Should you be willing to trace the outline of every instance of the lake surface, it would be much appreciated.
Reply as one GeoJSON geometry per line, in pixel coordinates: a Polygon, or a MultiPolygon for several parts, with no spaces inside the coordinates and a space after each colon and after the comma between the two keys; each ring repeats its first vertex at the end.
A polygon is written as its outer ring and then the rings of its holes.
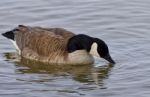
{"type": "Polygon", "coordinates": [[[10,41],[0,35],[0,97],[150,97],[150,0],[0,0],[0,33],[5,32],[15,27],[19,24],[23,24],[32,26],[53,27],[61,27],[69,30],[77,34],[82,33],[95,37],[103,39],[108,45],[110,49],[110,52],[113,58],[117,63],[113,66],[111,66],[105,61],[101,59],[96,59],[96,63],[92,65],[88,66],[62,66],[41,64],[18,58],[16,51],[10,41]]]}

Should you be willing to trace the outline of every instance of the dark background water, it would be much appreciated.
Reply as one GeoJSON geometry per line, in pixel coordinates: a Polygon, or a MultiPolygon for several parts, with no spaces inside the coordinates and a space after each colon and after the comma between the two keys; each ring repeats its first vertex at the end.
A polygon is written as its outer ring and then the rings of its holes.
{"type": "Polygon", "coordinates": [[[150,0],[31,0],[0,0],[0,33],[7,31],[15,27],[19,24],[31,25],[32,26],[55,27],[61,27],[69,30],[77,34],[82,33],[87,34],[91,36],[100,38],[104,40],[109,46],[112,57],[116,60],[117,64],[114,66],[109,66],[105,61],[100,59],[96,59],[96,63],[91,66],[63,66],[45,65],[28,61],[30,60],[20,60],[16,54],[15,48],[13,46],[8,40],[1,36],[0,37],[0,97],[68,97],[114,97],[150,97],[150,38],[150,0]]]}

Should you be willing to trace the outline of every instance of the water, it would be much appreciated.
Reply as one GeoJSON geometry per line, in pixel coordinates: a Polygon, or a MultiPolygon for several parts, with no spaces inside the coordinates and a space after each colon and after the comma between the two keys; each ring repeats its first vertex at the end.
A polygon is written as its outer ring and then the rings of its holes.
{"type": "Polygon", "coordinates": [[[76,34],[81,33],[87,34],[91,36],[100,38],[104,40],[109,46],[111,54],[117,63],[115,66],[109,66],[105,60],[97,59],[95,65],[85,66],[60,66],[41,64],[24,60],[19,59],[13,46],[8,40],[1,36],[0,37],[0,97],[82,97],[146,97],[150,97],[150,43],[150,6],[149,8],[150,2],[149,0],[31,0],[0,0],[0,33],[7,31],[15,27],[19,24],[31,25],[32,26],[55,27],[60,27],[65,28],[76,33],[76,34]]]}

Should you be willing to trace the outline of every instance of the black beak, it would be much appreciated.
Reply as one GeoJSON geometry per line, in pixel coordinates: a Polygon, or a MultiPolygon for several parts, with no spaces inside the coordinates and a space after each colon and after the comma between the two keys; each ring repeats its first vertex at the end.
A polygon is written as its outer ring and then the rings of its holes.
{"type": "Polygon", "coordinates": [[[115,64],[115,62],[111,57],[109,54],[108,55],[103,58],[112,64],[115,64]]]}

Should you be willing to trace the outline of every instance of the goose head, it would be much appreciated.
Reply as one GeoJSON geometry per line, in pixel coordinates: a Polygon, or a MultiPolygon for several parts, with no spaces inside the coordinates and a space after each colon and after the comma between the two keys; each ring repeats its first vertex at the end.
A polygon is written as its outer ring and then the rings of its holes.
{"type": "Polygon", "coordinates": [[[100,57],[108,61],[109,63],[114,64],[115,64],[115,62],[110,55],[109,50],[107,45],[103,40],[96,38],[91,37],[83,34],[78,34],[80,35],[76,35],[69,39],[67,46],[67,50],[70,54],[71,53],[77,50],[85,50],[91,54],[91,55],[95,56],[100,57]]]}

